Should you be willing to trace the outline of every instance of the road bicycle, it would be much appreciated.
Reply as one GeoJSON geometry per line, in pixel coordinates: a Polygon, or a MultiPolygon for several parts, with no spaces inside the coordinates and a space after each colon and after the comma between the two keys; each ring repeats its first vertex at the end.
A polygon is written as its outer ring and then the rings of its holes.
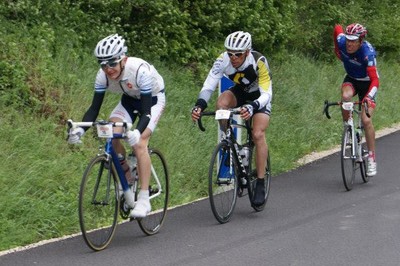
{"type": "Polygon", "coordinates": [[[344,122],[344,127],[342,137],[340,157],[341,159],[341,169],[343,182],[346,189],[348,191],[352,190],[356,172],[359,168],[361,175],[361,177],[364,183],[368,183],[369,179],[367,175],[367,164],[368,152],[366,144],[363,140],[365,133],[361,118],[362,110],[362,106],[364,103],[364,108],[368,117],[369,116],[367,104],[360,101],[338,102],[328,102],[326,99],[324,106],[324,112],[327,118],[330,119],[329,108],[331,106],[341,106],[342,109],[349,112],[348,120],[344,122]],[[358,117],[354,120],[354,116],[358,117]],[[356,105],[359,108],[355,108],[356,105]]]}
{"type": "MultiPolygon", "coordinates": [[[[107,247],[113,238],[117,225],[119,216],[124,220],[128,219],[131,221],[135,219],[128,216],[137,199],[137,194],[141,188],[135,165],[132,165],[131,171],[134,178],[133,184],[129,185],[117,154],[113,146],[112,139],[122,139],[126,137],[126,133],[132,127],[132,123],[99,121],[93,122],[74,122],[68,119],[68,133],[72,128],[81,127],[96,127],[98,136],[101,143],[98,154],[90,161],[84,172],[80,186],[79,197],[79,219],[82,235],[87,245],[95,251],[100,251],[107,247]],[[113,132],[113,127],[123,127],[123,132],[118,134],[113,132]]],[[[148,148],[151,161],[151,174],[149,187],[150,201],[153,211],[144,218],[137,220],[142,231],[147,235],[152,235],[157,233],[160,229],[166,216],[169,197],[169,179],[166,161],[161,152],[156,149],[148,148]]],[[[135,155],[133,153],[128,156],[133,161],[135,155]]]]}
{"type": "Polygon", "coordinates": [[[269,153],[266,165],[264,182],[265,190],[265,202],[261,205],[254,204],[254,198],[257,175],[255,164],[255,154],[254,150],[255,146],[252,138],[251,129],[251,119],[243,123],[238,123],[233,120],[234,115],[238,115],[240,112],[239,108],[227,110],[220,110],[208,112],[202,112],[197,124],[202,131],[205,131],[201,118],[203,116],[215,116],[215,120],[222,120],[227,122],[227,128],[223,135],[222,139],[216,146],[212,154],[209,168],[208,177],[209,183],[208,187],[209,191],[209,198],[213,214],[217,220],[222,224],[227,222],[231,219],[238,197],[244,196],[247,192],[252,208],[258,212],[263,210],[266,204],[268,197],[270,188],[271,172],[270,158],[269,153]],[[246,139],[244,144],[239,144],[234,135],[235,128],[244,128],[246,132],[246,139]]]}

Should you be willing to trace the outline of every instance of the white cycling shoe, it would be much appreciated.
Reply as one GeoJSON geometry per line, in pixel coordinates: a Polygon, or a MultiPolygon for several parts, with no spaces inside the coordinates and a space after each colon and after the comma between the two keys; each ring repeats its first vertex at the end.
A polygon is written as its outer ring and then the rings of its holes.
{"type": "Polygon", "coordinates": [[[367,172],[367,176],[371,177],[376,175],[377,171],[377,169],[376,171],[377,166],[376,162],[371,158],[368,158],[367,172]]]}
{"type": "Polygon", "coordinates": [[[147,193],[140,190],[138,197],[138,199],[135,205],[135,206],[130,213],[130,217],[135,218],[142,218],[146,217],[151,210],[151,205],[149,199],[148,190],[147,193]]]}

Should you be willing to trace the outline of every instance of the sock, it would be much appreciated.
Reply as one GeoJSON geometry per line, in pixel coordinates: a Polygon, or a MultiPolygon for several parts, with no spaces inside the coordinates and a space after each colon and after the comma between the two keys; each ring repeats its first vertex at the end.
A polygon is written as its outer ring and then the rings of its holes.
{"type": "Polygon", "coordinates": [[[147,199],[149,198],[149,190],[140,190],[139,195],[138,193],[138,198],[142,198],[147,199]]]}
{"type": "Polygon", "coordinates": [[[370,151],[368,152],[369,158],[372,158],[375,162],[375,152],[374,151],[370,151]]]}

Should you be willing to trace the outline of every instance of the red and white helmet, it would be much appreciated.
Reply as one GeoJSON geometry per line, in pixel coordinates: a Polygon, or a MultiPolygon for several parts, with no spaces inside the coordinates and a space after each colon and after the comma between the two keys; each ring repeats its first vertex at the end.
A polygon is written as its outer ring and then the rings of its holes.
{"type": "Polygon", "coordinates": [[[347,26],[345,31],[345,35],[348,40],[356,40],[360,39],[360,42],[365,36],[366,38],[367,30],[363,25],[357,23],[354,23],[347,26]]]}

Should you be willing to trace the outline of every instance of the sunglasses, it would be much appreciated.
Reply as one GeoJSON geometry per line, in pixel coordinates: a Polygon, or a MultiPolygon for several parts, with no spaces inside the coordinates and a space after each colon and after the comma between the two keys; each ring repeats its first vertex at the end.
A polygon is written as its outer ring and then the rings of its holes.
{"type": "Polygon", "coordinates": [[[231,53],[233,52],[227,52],[228,56],[231,57],[235,56],[236,57],[240,57],[247,51],[242,51],[244,52],[231,53]]]}
{"type": "Polygon", "coordinates": [[[102,69],[111,68],[115,68],[120,62],[123,58],[122,58],[118,60],[104,61],[100,61],[99,59],[99,63],[102,69]]]}

